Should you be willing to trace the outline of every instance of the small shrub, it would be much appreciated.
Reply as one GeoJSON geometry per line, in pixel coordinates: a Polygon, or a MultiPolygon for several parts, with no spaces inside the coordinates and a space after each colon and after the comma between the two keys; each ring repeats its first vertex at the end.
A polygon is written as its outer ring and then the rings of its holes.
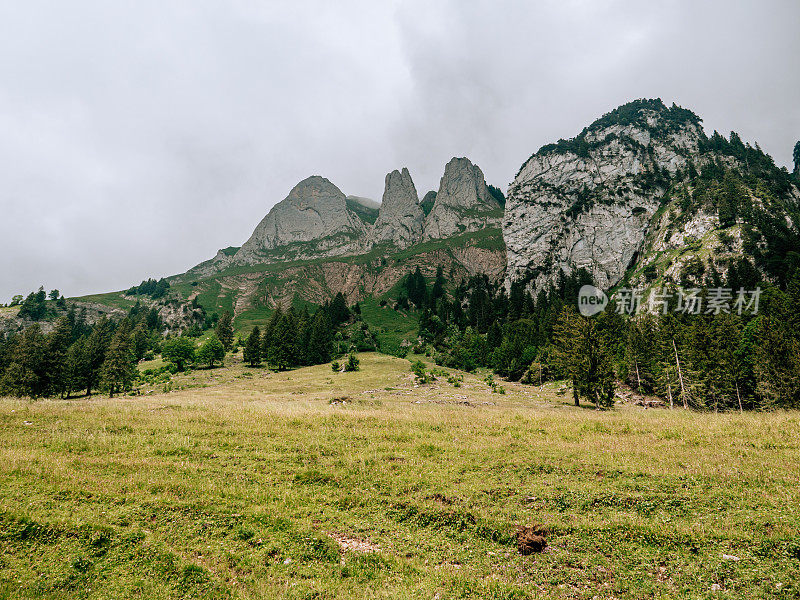
{"type": "Polygon", "coordinates": [[[341,366],[339,362],[337,361],[333,361],[331,364],[331,368],[333,372],[339,372],[341,368],[341,366]]]}
{"type": "Polygon", "coordinates": [[[360,362],[357,356],[352,352],[348,357],[347,364],[346,362],[344,371],[351,372],[360,370],[360,362]]]}
{"type": "Polygon", "coordinates": [[[427,370],[425,363],[420,360],[412,362],[411,371],[414,373],[416,382],[420,384],[428,383],[436,380],[434,373],[427,370]]]}

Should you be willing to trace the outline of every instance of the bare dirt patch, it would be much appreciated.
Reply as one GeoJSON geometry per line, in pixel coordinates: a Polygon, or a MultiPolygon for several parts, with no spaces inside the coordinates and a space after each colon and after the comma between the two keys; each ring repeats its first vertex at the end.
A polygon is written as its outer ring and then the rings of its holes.
{"type": "Polygon", "coordinates": [[[380,552],[380,547],[366,540],[335,532],[329,532],[328,535],[336,541],[342,552],[351,551],[365,553],[380,552]]]}

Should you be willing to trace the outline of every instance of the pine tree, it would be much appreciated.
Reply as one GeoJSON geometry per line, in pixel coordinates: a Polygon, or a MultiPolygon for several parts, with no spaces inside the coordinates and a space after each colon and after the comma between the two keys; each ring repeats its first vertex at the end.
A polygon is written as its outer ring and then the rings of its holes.
{"type": "Polygon", "coordinates": [[[147,327],[149,331],[160,331],[163,329],[161,319],[159,313],[155,308],[151,308],[148,312],[146,316],[145,322],[147,327]]]}
{"type": "MultiPolygon", "coordinates": [[[[771,408],[775,407],[787,409],[800,407],[800,335],[798,331],[797,300],[794,296],[773,288],[766,291],[763,303],[763,312],[753,322],[753,329],[758,342],[755,347],[754,370],[758,382],[756,390],[764,407],[771,408]]],[[[792,290],[797,287],[795,282],[800,282],[800,270],[796,270],[789,286],[792,290]]]]}
{"type": "Polygon", "coordinates": [[[424,309],[427,303],[427,285],[418,265],[414,272],[407,277],[405,284],[408,299],[415,305],[417,309],[424,309]]]}
{"type": "Polygon", "coordinates": [[[232,317],[230,311],[224,311],[217,324],[215,331],[217,337],[222,344],[226,352],[230,351],[233,345],[234,335],[232,323],[232,317]]]}
{"type": "Polygon", "coordinates": [[[278,306],[269,319],[262,335],[262,343],[261,354],[262,358],[268,362],[271,362],[270,359],[273,343],[278,324],[283,316],[282,309],[278,306]]]}
{"type": "Polygon", "coordinates": [[[86,395],[91,395],[92,390],[95,389],[100,379],[102,365],[105,359],[106,353],[109,347],[113,333],[113,326],[109,320],[104,316],[95,324],[89,337],[86,343],[85,352],[86,365],[85,366],[85,377],[84,386],[86,390],[86,395]]]}
{"type": "Polygon", "coordinates": [[[330,316],[332,323],[337,326],[349,320],[350,314],[346,301],[342,293],[338,292],[331,303],[329,311],[330,311],[330,316]]]}
{"type": "Polygon", "coordinates": [[[490,327],[487,333],[487,344],[490,351],[494,350],[501,345],[502,341],[502,329],[499,323],[495,320],[490,327]]]}
{"type": "Polygon", "coordinates": [[[111,398],[116,393],[120,393],[129,389],[133,381],[136,372],[131,325],[128,319],[124,319],[115,332],[111,341],[102,366],[101,377],[103,386],[109,393],[111,398]]]}
{"type": "Polygon", "coordinates": [[[261,361],[261,334],[258,326],[256,325],[246,340],[243,352],[243,360],[252,367],[259,365],[261,361]]]}
{"type": "Polygon", "coordinates": [[[656,376],[655,377],[654,364],[656,359],[655,336],[655,319],[652,314],[647,313],[634,319],[629,323],[626,336],[625,359],[627,366],[627,382],[639,393],[652,393],[654,389],[656,376]]]}
{"type": "Polygon", "coordinates": [[[73,392],[83,389],[88,375],[88,359],[86,350],[87,342],[87,337],[79,337],[69,348],[65,359],[64,378],[64,397],[69,398],[73,392]]]}
{"type": "Polygon", "coordinates": [[[304,307],[297,320],[296,343],[296,355],[295,360],[298,365],[302,365],[317,364],[310,361],[309,353],[309,349],[311,330],[311,318],[306,307],[304,307]]]}
{"type": "Polygon", "coordinates": [[[523,283],[519,281],[512,282],[510,290],[508,319],[512,321],[521,318],[525,307],[525,287],[523,283]]]}
{"type": "Polygon", "coordinates": [[[307,355],[309,364],[321,364],[331,361],[331,356],[334,330],[328,317],[323,310],[318,310],[315,314],[310,328],[310,332],[307,355]]]}
{"type": "Polygon", "coordinates": [[[142,321],[137,324],[132,333],[132,338],[133,350],[136,361],[141,361],[150,348],[150,341],[151,339],[144,321],[142,321]]]}
{"type": "Polygon", "coordinates": [[[800,140],[795,145],[793,154],[794,166],[794,175],[800,180],[800,140]]]}
{"type": "Polygon", "coordinates": [[[5,394],[38,398],[46,395],[47,391],[46,357],[47,351],[47,341],[38,324],[34,324],[25,330],[16,346],[14,353],[0,383],[0,390],[5,394]]]}
{"type": "Polygon", "coordinates": [[[48,337],[46,356],[47,363],[45,367],[49,381],[49,393],[53,394],[64,395],[66,386],[66,359],[68,351],[72,341],[72,328],[68,318],[65,316],[59,318],[53,331],[48,337]]]}
{"type": "Polygon", "coordinates": [[[278,371],[283,371],[294,365],[296,339],[291,310],[289,313],[282,315],[275,327],[269,349],[268,358],[269,363],[278,371]]]}
{"type": "Polygon", "coordinates": [[[432,289],[431,294],[431,299],[433,304],[438,300],[444,296],[445,291],[445,287],[446,281],[443,274],[443,269],[440,265],[437,269],[436,275],[432,289]]]}
{"type": "Polygon", "coordinates": [[[572,380],[575,405],[579,406],[579,399],[583,398],[594,403],[599,408],[613,406],[615,387],[615,378],[612,359],[597,323],[598,319],[579,316],[572,307],[564,307],[554,329],[554,345],[553,352],[556,363],[572,380]]]}

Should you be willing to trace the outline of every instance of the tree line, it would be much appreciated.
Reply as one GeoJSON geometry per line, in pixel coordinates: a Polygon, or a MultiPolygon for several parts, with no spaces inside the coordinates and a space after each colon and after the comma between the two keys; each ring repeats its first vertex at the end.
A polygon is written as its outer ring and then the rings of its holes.
{"type": "Polygon", "coordinates": [[[91,394],[102,389],[112,395],[129,389],[136,375],[136,362],[150,353],[160,351],[162,325],[157,311],[147,309],[137,304],[118,324],[104,316],[93,325],[88,324],[83,314],[70,307],[66,314],[57,319],[51,332],[45,334],[40,323],[35,323],[20,333],[0,336],[0,394],[23,396],[34,398],[50,396],[69,397],[77,393],[91,394]]]}
{"type": "Polygon", "coordinates": [[[753,264],[744,259],[731,266],[725,278],[713,273],[705,274],[708,288],[720,280],[735,290],[744,285],[763,288],[758,314],[686,314],[674,310],[675,298],[665,314],[640,314],[633,318],[620,313],[612,301],[598,317],[582,317],[575,309],[579,289],[593,280],[584,269],[560,277],[556,284],[532,297],[522,281],[512,284],[509,291],[484,276],[474,276],[446,294],[434,290],[442,280],[440,271],[432,286],[419,284],[425,281],[418,270],[408,276],[402,288],[420,314],[418,353],[428,351],[439,365],[471,371],[484,366],[509,379],[538,384],[552,380],[570,378],[576,403],[581,398],[603,407],[613,404],[616,382],[621,380],[640,393],[657,395],[673,405],[712,410],[735,410],[800,407],[800,254],[787,254],[785,284],[761,280],[753,264]]]}
{"type": "MultiPolygon", "coordinates": [[[[254,368],[264,362],[272,368],[281,371],[291,368],[326,363],[331,361],[333,357],[341,353],[342,345],[334,342],[343,338],[339,329],[353,317],[360,322],[360,308],[357,303],[351,312],[342,294],[338,293],[331,301],[325,303],[312,314],[305,307],[298,311],[292,307],[285,311],[280,308],[276,309],[263,327],[255,326],[243,343],[243,360],[254,368]]],[[[376,349],[373,343],[372,347],[357,347],[356,349],[376,349]]],[[[360,326],[355,331],[363,337],[360,326]]],[[[358,337],[351,334],[354,341],[358,337]]]]}

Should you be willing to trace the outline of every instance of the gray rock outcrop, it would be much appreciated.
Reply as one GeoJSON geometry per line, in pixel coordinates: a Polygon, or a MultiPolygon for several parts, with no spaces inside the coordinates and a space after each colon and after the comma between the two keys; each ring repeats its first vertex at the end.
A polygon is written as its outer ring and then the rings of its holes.
{"type": "Polygon", "coordinates": [[[425,219],[423,235],[424,240],[447,238],[460,233],[479,230],[488,227],[499,227],[502,220],[502,209],[488,189],[481,169],[466,158],[453,158],[446,166],[431,212],[425,219]]]}
{"type": "Polygon", "coordinates": [[[366,231],[364,223],[347,206],[345,195],[331,181],[319,176],[312,176],[297,184],[290,192],[286,198],[274,206],[256,228],[252,235],[236,254],[233,260],[234,264],[253,264],[264,262],[273,256],[282,259],[304,259],[347,254],[355,254],[363,250],[366,231]]]}
{"type": "Polygon", "coordinates": [[[407,248],[420,240],[423,232],[424,215],[419,203],[417,192],[408,170],[405,166],[401,171],[395,170],[386,175],[383,197],[378,216],[370,236],[371,244],[391,243],[401,249],[407,248]]]}
{"type": "Polygon", "coordinates": [[[503,225],[503,234],[508,254],[507,284],[523,278],[534,291],[556,281],[560,270],[569,273],[578,268],[586,268],[599,286],[606,288],[617,283],[640,251],[650,222],[673,176],[697,153],[703,135],[698,116],[678,107],[667,108],[659,101],[634,101],[601,118],[573,139],[545,146],[523,165],[509,189],[503,225]]]}

